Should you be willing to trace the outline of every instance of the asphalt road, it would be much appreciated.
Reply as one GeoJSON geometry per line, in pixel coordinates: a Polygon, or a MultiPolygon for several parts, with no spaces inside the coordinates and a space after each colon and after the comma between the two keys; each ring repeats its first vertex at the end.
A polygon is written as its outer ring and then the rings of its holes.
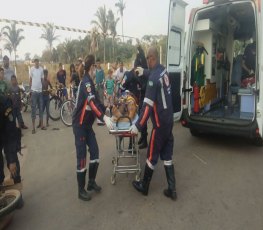
{"type": "MultiPolygon", "coordinates": [[[[30,230],[35,229],[112,229],[116,230],[131,229],[163,229],[192,230],[263,230],[263,168],[263,149],[252,145],[245,139],[207,135],[200,138],[192,137],[189,131],[176,122],[174,126],[175,145],[174,152],[178,196],[178,200],[174,202],[164,196],[161,191],[167,186],[162,161],[159,162],[153,176],[148,197],[142,196],[130,185],[135,175],[118,175],[116,185],[110,184],[110,178],[112,171],[112,158],[115,154],[115,141],[114,136],[108,134],[106,127],[100,127],[94,125],[100,150],[101,160],[96,182],[104,188],[100,194],[93,194],[91,202],[83,202],[77,198],[76,161],[72,129],[64,126],[61,121],[51,122],[51,126],[46,131],[38,130],[33,136],[30,129],[24,132],[23,142],[27,147],[22,158],[23,195],[25,202],[23,209],[16,211],[12,222],[8,229],[30,230]],[[59,130],[52,130],[58,126],[59,130]]],[[[144,149],[141,153],[142,169],[144,166],[146,153],[144,149]]],[[[30,126],[30,113],[24,113],[26,123],[30,126]]]]}

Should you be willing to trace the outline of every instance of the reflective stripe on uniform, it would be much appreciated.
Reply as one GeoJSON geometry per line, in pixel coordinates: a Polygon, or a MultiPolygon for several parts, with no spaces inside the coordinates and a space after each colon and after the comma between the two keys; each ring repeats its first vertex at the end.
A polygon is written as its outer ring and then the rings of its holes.
{"type": "Polygon", "coordinates": [[[162,73],[160,75],[161,77],[167,72],[165,68],[162,73]]]}
{"type": "Polygon", "coordinates": [[[154,167],[148,159],[147,158],[146,162],[149,168],[152,168],[150,169],[154,170],[154,167]]]}
{"type": "Polygon", "coordinates": [[[143,126],[146,121],[147,117],[149,113],[149,107],[150,106],[146,105],[143,116],[139,124],[141,125],[139,126],[143,126]]]}
{"type": "Polygon", "coordinates": [[[97,117],[101,117],[102,114],[96,106],[93,101],[90,101],[90,106],[91,108],[95,113],[97,117]]]}
{"type": "Polygon", "coordinates": [[[87,104],[86,109],[87,111],[91,111],[92,110],[90,106],[88,105],[87,104]]]}
{"type": "Polygon", "coordinates": [[[151,161],[153,156],[154,147],[155,137],[156,130],[154,129],[153,129],[151,138],[150,143],[149,158],[148,156],[149,161],[151,161]]]}
{"type": "Polygon", "coordinates": [[[144,102],[151,106],[152,107],[153,107],[154,103],[151,99],[145,97],[143,102],[144,102]]]}
{"type": "Polygon", "coordinates": [[[82,125],[85,114],[87,103],[88,105],[88,100],[85,100],[84,106],[83,106],[80,118],[80,125],[82,125]]]}
{"type": "Polygon", "coordinates": [[[88,101],[89,101],[94,98],[95,98],[95,95],[90,95],[92,96],[88,96],[88,101]]]}
{"type": "Polygon", "coordinates": [[[164,91],[163,78],[159,78],[161,79],[159,80],[161,84],[161,94],[162,102],[164,109],[167,109],[167,105],[165,96],[164,91]]]}
{"type": "Polygon", "coordinates": [[[82,168],[84,169],[76,170],[78,172],[84,172],[88,169],[86,168],[82,168]]]}
{"type": "Polygon", "coordinates": [[[173,161],[171,160],[167,161],[164,161],[164,165],[166,166],[170,166],[173,165],[173,161]]]}
{"type": "Polygon", "coordinates": [[[90,160],[90,163],[99,163],[99,159],[93,159],[95,160],[90,160]]]}
{"type": "Polygon", "coordinates": [[[157,106],[155,102],[153,109],[154,113],[154,115],[157,128],[158,127],[160,127],[160,123],[159,118],[157,111],[157,106]]]}

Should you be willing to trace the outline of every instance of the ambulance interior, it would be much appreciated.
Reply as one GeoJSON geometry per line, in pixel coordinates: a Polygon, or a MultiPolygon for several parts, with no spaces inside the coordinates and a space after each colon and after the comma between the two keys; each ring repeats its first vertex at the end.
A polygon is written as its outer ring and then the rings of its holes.
{"type": "Polygon", "coordinates": [[[190,51],[191,63],[189,84],[193,91],[189,97],[190,106],[189,111],[191,116],[216,119],[228,119],[233,121],[246,122],[251,122],[255,117],[257,94],[257,83],[255,75],[256,71],[252,71],[248,74],[244,74],[242,68],[244,60],[243,58],[245,47],[255,39],[256,30],[254,9],[251,2],[237,3],[229,3],[219,6],[208,7],[198,11],[194,19],[191,40],[191,47],[190,51]]]}

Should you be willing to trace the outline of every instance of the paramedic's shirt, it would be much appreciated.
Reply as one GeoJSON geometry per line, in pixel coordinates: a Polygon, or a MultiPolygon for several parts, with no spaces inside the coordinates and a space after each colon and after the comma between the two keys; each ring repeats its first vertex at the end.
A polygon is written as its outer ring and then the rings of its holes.
{"type": "Polygon", "coordinates": [[[85,75],[79,85],[76,99],[76,103],[74,111],[72,121],[73,119],[73,125],[82,125],[87,127],[91,127],[94,121],[96,116],[100,119],[102,119],[103,115],[104,115],[100,109],[99,110],[99,105],[100,103],[96,96],[95,87],[93,82],[89,75],[85,75]]]}
{"type": "Polygon", "coordinates": [[[150,73],[146,89],[146,92],[143,105],[142,110],[140,117],[136,123],[137,128],[140,130],[146,123],[150,115],[154,128],[164,128],[169,127],[173,125],[173,112],[171,92],[171,86],[169,80],[168,74],[165,68],[161,64],[157,64],[155,68],[150,71],[150,73]]]}

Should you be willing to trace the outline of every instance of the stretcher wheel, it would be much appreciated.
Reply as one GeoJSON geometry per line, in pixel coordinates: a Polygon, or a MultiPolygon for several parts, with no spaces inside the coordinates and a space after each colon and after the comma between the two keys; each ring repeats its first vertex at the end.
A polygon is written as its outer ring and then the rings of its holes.
{"type": "Polygon", "coordinates": [[[116,174],[112,174],[111,179],[111,184],[114,185],[116,184],[116,174]]]}

